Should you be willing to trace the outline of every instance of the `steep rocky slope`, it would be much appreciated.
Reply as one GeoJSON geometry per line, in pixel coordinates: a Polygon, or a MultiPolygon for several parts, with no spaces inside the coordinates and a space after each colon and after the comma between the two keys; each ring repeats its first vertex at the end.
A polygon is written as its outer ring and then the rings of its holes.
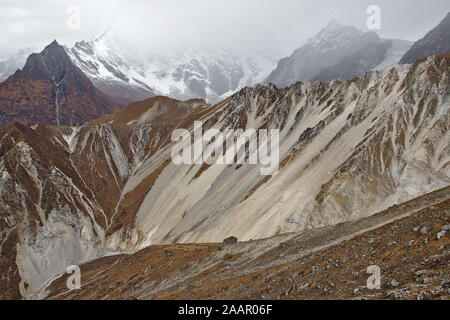
{"type": "Polygon", "coordinates": [[[52,127],[40,125],[32,129],[16,123],[0,127],[0,244],[1,295],[12,297],[28,296],[54,276],[64,271],[67,265],[95,258],[107,254],[106,235],[120,221],[130,219],[126,215],[113,219],[119,209],[118,202],[126,180],[144,160],[170,141],[167,137],[176,125],[189,123],[208,112],[208,108],[198,108],[205,103],[199,100],[180,102],[164,98],[155,98],[150,101],[137,103],[128,107],[125,114],[119,110],[116,114],[117,120],[105,118],[108,123],[91,123],[81,127],[52,127]],[[131,116],[136,125],[128,126],[121,122],[131,116]],[[163,115],[176,115],[178,111],[179,117],[168,117],[165,122],[163,115]],[[148,125],[153,118],[157,124],[148,125]],[[153,116],[149,111],[154,110],[153,116]]]}
{"type": "Polygon", "coordinates": [[[154,186],[147,192],[135,214],[134,229],[146,235],[141,244],[143,246],[155,243],[217,241],[233,235],[245,240],[270,236],[279,233],[332,224],[366,216],[396,203],[413,198],[428,191],[448,185],[449,181],[448,96],[448,56],[425,60],[411,67],[397,66],[378,72],[372,72],[355,81],[333,82],[329,84],[301,82],[283,91],[271,85],[245,89],[230,98],[205,124],[219,129],[230,128],[280,128],[280,171],[273,176],[262,177],[258,165],[221,165],[213,166],[164,164],[169,157],[170,148],[163,149],[160,155],[138,169],[125,186],[125,199],[147,178],[157,170],[161,170],[154,186]]]}
{"type": "Polygon", "coordinates": [[[64,47],[54,41],[41,52],[29,56],[24,67],[0,85],[0,125],[17,121],[26,125],[32,125],[36,123],[43,123],[57,125],[78,125],[93,119],[101,117],[113,111],[118,105],[96,88],[88,78],[71,60],[64,47]]]}
{"type": "Polygon", "coordinates": [[[350,81],[300,82],[286,89],[268,85],[246,88],[215,106],[208,105],[202,100],[180,101],[159,97],[133,104],[106,117],[79,127],[60,127],[38,126],[33,129],[13,123],[0,129],[0,205],[2,254],[0,263],[2,291],[30,298],[55,277],[64,272],[67,265],[122,252],[129,253],[154,244],[216,242],[233,235],[244,241],[272,237],[278,234],[328,226],[369,216],[392,206],[449,185],[449,66],[450,54],[424,59],[412,65],[395,65],[350,81]],[[201,120],[204,128],[280,129],[280,169],[274,176],[261,176],[259,165],[176,165],[171,160],[171,134],[176,127],[192,130],[194,120],[201,120]]]}
{"type": "Polygon", "coordinates": [[[217,244],[196,244],[152,246],[131,255],[119,255],[93,261],[81,266],[81,290],[69,291],[66,286],[67,274],[56,280],[40,295],[52,299],[264,299],[450,299],[450,285],[448,261],[450,257],[450,187],[441,190],[393,207],[385,211],[357,221],[297,233],[280,235],[272,238],[229,245],[217,244]],[[367,288],[367,266],[379,266],[381,275],[381,289],[372,290],[367,288]]]}
{"type": "Polygon", "coordinates": [[[397,63],[412,44],[407,41],[382,39],[374,32],[364,32],[352,26],[344,26],[332,21],[316,35],[310,39],[290,56],[279,61],[277,68],[267,77],[266,82],[275,84],[280,87],[286,87],[300,80],[317,81],[328,81],[334,79],[343,80],[361,76],[367,71],[379,69],[393,63],[397,63]]]}
{"type": "Polygon", "coordinates": [[[413,46],[406,52],[400,61],[400,63],[412,63],[418,60],[428,56],[441,54],[450,52],[450,11],[443,20],[435,28],[425,35],[425,37],[415,42],[413,46]]]}

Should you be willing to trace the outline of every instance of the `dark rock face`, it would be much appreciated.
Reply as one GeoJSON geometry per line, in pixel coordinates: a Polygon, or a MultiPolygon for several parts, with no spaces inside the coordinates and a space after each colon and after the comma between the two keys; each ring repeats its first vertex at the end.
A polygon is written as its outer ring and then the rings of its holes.
{"type": "Polygon", "coordinates": [[[39,123],[62,125],[78,125],[105,115],[113,111],[118,105],[94,86],[87,76],[72,62],[64,47],[54,41],[40,53],[34,53],[29,56],[23,69],[17,72],[0,85],[0,109],[4,115],[0,119],[0,125],[15,121],[28,125],[39,123]]]}
{"type": "Polygon", "coordinates": [[[437,55],[450,52],[450,13],[448,13],[446,17],[441,21],[439,25],[432,30],[421,39],[416,42],[405,54],[401,59],[400,63],[412,63],[418,60],[428,56],[437,55]]]}
{"type": "Polygon", "coordinates": [[[273,83],[279,87],[286,87],[303,80],[312,81],[328,81],[334,79],[338,79],[343,80],[361,76],[366,72],[372,70],[388,58],[388,51],[393,45],[395,40],[388,40],[382,39],[374,32],[364,32],[354,27],[340,25],[336,22],[332,22],[314,37],[308,40],[307,43],[295,51],[290,57],[280,60],[277,67],[269,76],[266,80],[267,83],[273,83]]]}
{"type": "Polygon", "coordinates": [[[235,244],[239,241],[238,240],[236,237],[232,236],[232,237],[227,238],[223,240],[223,244],[229,245],[231,244],[235,244]]]}

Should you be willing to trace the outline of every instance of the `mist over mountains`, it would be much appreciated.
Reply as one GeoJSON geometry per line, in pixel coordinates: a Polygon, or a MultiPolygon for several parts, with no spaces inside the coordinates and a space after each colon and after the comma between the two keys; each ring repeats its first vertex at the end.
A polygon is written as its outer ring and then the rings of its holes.
{"type": "Polygon", "coordinates": [[[139,50],[140,42],[130,48],[113,27],[107,28],[90,40],[82,40],[69,47],[54,40],[40,52],[25,48],[0,65],[0,156],[0,299],[47,299],[259,298],[448,298],[448,280],[450,175],[450,48],[449,15],[417,42],[380,37],[375,31],[368,32],[333,21],[304,42],[300,41],[291,55],[267,44],[266,50],[248,51],[178,43],[139,50]],[[248,138],[238,149],[197,135],[194,124],[201,121],[203,130],[275,131],[278,152],[278,170],[269,176],[261,175],[261,164],[231,162],[224,164],[201,162],[180,164],[173,161],[173,151],[179,145],[172,133],[182,128],[194,144],[209,152],[216,146],[243,152],[244,160],[256,153],[248,138]],[[382,291],[369,293],[359,275],[374,263],[383,267],[387,275],[382,291]],[[67,291],[65,273],[70,265],[82,266],[84,280],[81,290],[67,291]]]}
{"type": "MultiPolygon", "coordinates": [[[[308,40],[288,57],[282,58],[284,52],[271,49],[250,53],[245,53],[203,46],[174,45],[157,47],[144,53],[136,49],[132,49],[113,27],[107,28],[91,40],[78,42],[71,48],[63,46],[72,63],[92,82],[93,86],[115,103],[122,106],[157,95],[167,96],[182,100],[200,98],[210,103],[217,103],[246,86],[253,86],[259,83],[273,83],[282,89],[302,80],[317,81],[343,80],[361,76],[366,72],[373,70],[380,70],[389,65],[401,61],[415,61],[408,57],[420,47],[423,52],[429,41],[421,40],[414,44],[410,41],[380,38],[374,31],[364,32],[352,26],[342,25],[333,20],[319,32],[308,40]]],[[[441,42],[442,49],[430,41],[429,46],[437,54],[446,52],[447,48],[448,35],[445,31],[447,17],[424,39],[431,38],[441,42]]],[[[27,50],[23,50],[7,61],[0,63],[1,77],[5,79],[24,63],[27,50]]],[[[420,57],[428,55],[424,53],[420,57]]]]}
{"type": "Polygon", "coordinates": [[[280,60],[277,67],[265,81],[269,83],[273,83],[280,87],[286,87],[300,80],[315,81],[328,81],[334,79],[344,80],[360,76],[368,71],[378,69],[391,63],[397,62],[409,48],[413,44],[407,41],[382,39],[374,32],[364,32],[354,27],[341,25],[335,21],[331,21],[327,26],[316,35],[311,38],[301,47],[295,51],[290,57],[280,60]]]}
{"type": "MultiPolygon", "coordinates": [[[[397,61],[409,47],[409,42],[397,40],[382,40],[373,32],[365,33],[354,27],[344,26],[333,21],[301,48],[295,51],[292,57],[279,60],[282,54],[270,49],[265,52],[244,53],[205,47],[194,47],[184,45],[156,48],[150,53],[144,55],[137,50],[132,50],[111,26],[107,28],[91,40],[77,42],[71,49],[54,42],[45,48],[40,55],[52,56],[56,50],[64,57],[51,62],[52,66],[39,62],[32,56],[22,72],[3,82],[0,88],[0,95],[4,97],[0,103],[0,111],[4,116],[0,120],[0,124],[18,120],[25,124],[31,124],[37,122],[70,125],[83,123],[105,114],[117,107],[158,95],[184,100],[199,98],[213,104],[226,98],[244,87],[266,82],[273,82],[282,88],[301,80],[313,80],[350,79],[370,70],[380,69],[384,66],[397,61]],[[24,74],[29,81],[42,80],[42,74],[38,75],[33,70],[39,67],[43,68],[67,70],[68,74],[77,74],[72,77],[72,87],[92,87],[91,93],[83,92],[84,98],[75,98],[80,103],[76,108],[67,104],[74,99],[73,94],[66,88],[59,89],[57,82],[51,79],[54,75],[48,74],[46,79],[51,88],[37,91],[34,85],[23,97],[18,97],[10,90],[15,77],[20,74],[23,82],[24,74]],[[18,98],[22,99],[15,111],[10,109],[11,101],[18,98]],[[91,101],[104,101],[94,106],[91,101]]],[[[6,78],[23,64],[26,51],[22,51],[4,64],[2,76],[6,78]]]]}
{"type": "MultiPolygon", "coordinates": [[[[140,92],[137,97],[156,95],[163,95],[182,100],[197,98],[204,99],[211,103],[216,103],[245,86],[251,86],[261,82],[274,67],[280,56],[270,49],[266,53],[242,54],[223,49],[183,45],[170,47],[157,48],[143,56],[139,53],[127,50],[113,28],[108,28],[99,36],[88,42],[79,42],[69,51],[73,60],[92,80],[98,87],[108,92],[116,91],[121,97],[125,96],[117,86],[123,88],[131,88],[140,92]]],[[[132,102],[133,97],[126,102],[132,102]]]]}

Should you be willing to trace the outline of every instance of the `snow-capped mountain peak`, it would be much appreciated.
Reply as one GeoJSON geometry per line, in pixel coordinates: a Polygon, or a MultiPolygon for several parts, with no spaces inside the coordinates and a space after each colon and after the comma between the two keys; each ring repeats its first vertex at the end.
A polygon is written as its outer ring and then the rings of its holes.
{"type": "Polygon", "coordinates": [[[110,94],[121,92],[122,98],[124,89],[130,92],[125,102],[141,100],[153,95],[162,95],[184,100],[195,98],[202,98],[211,103],[215,103],[245,86],[257,84],[262,81],[275,67],[280,55],[274,52],[266,53],[238,53],[227,49],[204,46],[192,46],[184,44],[178,44],[168,47],[155,47],[150,51],[144,54],[131,50],[117,34],[113,27],[108,27],[90,41],[78,42],[69,52],[76,64],[89,76],[96,86],[110,94]]]}

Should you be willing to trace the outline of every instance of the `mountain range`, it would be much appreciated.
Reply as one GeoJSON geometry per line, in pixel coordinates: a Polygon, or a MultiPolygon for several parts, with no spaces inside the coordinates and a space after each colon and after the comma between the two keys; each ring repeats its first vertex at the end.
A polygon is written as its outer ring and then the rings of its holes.
{"type": "Polygon", "coordinates": [[[21,50],[20,50],[8,59],[4,61],[0,61],[0,82],[4,81],[18,70],[22,68],[25,64],[26,60],[30,54],[38,50],[34,48],[26,48],[21,50]]]}
{"type": "MultiPolygon", "coordinates": [[[[125,49],[112,28],[69,49],[55,41],[22,62],[23,53],[7,65],[24,65],[0,84],[0,299],[83,298],[196,298],[366,297],[411,297],[422,292],[439,297],[447,294],[448,283],[442,278],[448,268],[448,210],[450,175],[449,115],[450,109],[450,53],[421,57],[445,45],[447,19],[414,45],[406,41],[382,39],[377,34],[332,22],[289,57],[278,61],[277,54],[242,55],[225,50],[186,48],[162,51],[143,57],[125,49]],[[176,164],[172,160],[174,130],[184,128],[204,150],[213,146],[195,136],[194,123],[200,120],[204,130],[215,129],[222,132],[229,129],[279,130],[279,168],[273,175],[263,176],[259,164],[176,164]],[[390,277],[390,287],[374,294],[355,287],[357,274],[375,262],[383,266],[383,275],[390,277]],[[66,267],[74,264],[83,266],[83,291],[67,292],[65,285],[66,267]],[[425,282],[420,266],[426,266],[434,276],[425,282]],[[395,290],[399,280],[406,284],[402,292],[395,290]]],[[[244,145],[245,159],[250,158],[249,143],[244,145]]]]}
{"type": "Polygon", "coordinates": [[[403,55],[412,45],[410,41],[382,39],[374,31],[364,32],[352,26],[342,25],[332,20],[327,26],[309,40],[289,57],[280,60],[276,69],[272,71],[265,81],[281,87],[287,87],[295,82],[303,80],[312,81],[329,81],[333,79],[347,80],[358,77],[371,70],[381,69],[390,64],[398,62],[403,55]]]}
{"type": "Polygon", "coordinates": [[[43,289],[56,277],[65,272],[66,266],[115,254],[132,253],[152,245],[179,243],[219,242],[232,235],[244,241],[333,225],[366,217],[397,204],[450,185],[448,129],[450,55],[425,58],[411,65],[394,65],[353,80],[321,82],[299,82],[287,89],[279,89],[271,84],[243,89],[213,107],[202,100],[179,101],[164,97],[155,97],[133,104],[110,115],[78,127],[40,125],[30,128],[17,123],[0,128],[0,164],[1,274],[0,284],[3,295],[28,298],[46,293],[43,289]],[[171,151],[174,145],[170,137],[175,128],[191,129],[195,120],[201,120],[205,129],[246,128],[280,128],[280,169],[274,176],[261,176],[259,165],[176,165],[171,160],[171,151]]]}
{"type": "MultiPolygon", "coordinates": [[[[223,100],[244,87],[253,86],[259,83],[273,83],[281,88],[290,86],[298,81],[329,81],[333,79],[346,80],[361,76],[368,71],[379,70],[398,61],[416,61],[407,57],[420,48],[424,52],[420,57],[433,53],[442,53],[448,51],[448,16],[423,39],[414,44],[404,40],[381,39],[375,32],[366,32],[332,21],[316,35],[311,38],[289,57],[280,60],[280,54],[271,51],[242,54],[223,49],[179,45],[171,48],[156,48],[144,55],[126,45],[113,28],[109,27],[91,40],[78,42],[71,48],[59,45],[56,41],[44,49],[39,55],[64,57],[53,62],[54,68],[63,70],[70,66],[71,89],[59,87],[50,74],[46,81],[42,81],[43,72],[37,77],[42,79],[36,84],[36,72],[32,72],[36,55],[32,55],[22,71],[15,74],[0,84],[0,125],[16,121],[29,125],[36,123],[71,125],[82,124],[107,114],[113,110],[133,102],[159,95],[181,100],[202,99],[212,104],[223,100]],[[17,92],[16,87],[27,88],[17,92]],[[89,90],[75,90],[88,87],[89,90]]],[[[7,63],[0,64],[4,77],[19,65],[29,50],[18,54],[7,63]]]]}

